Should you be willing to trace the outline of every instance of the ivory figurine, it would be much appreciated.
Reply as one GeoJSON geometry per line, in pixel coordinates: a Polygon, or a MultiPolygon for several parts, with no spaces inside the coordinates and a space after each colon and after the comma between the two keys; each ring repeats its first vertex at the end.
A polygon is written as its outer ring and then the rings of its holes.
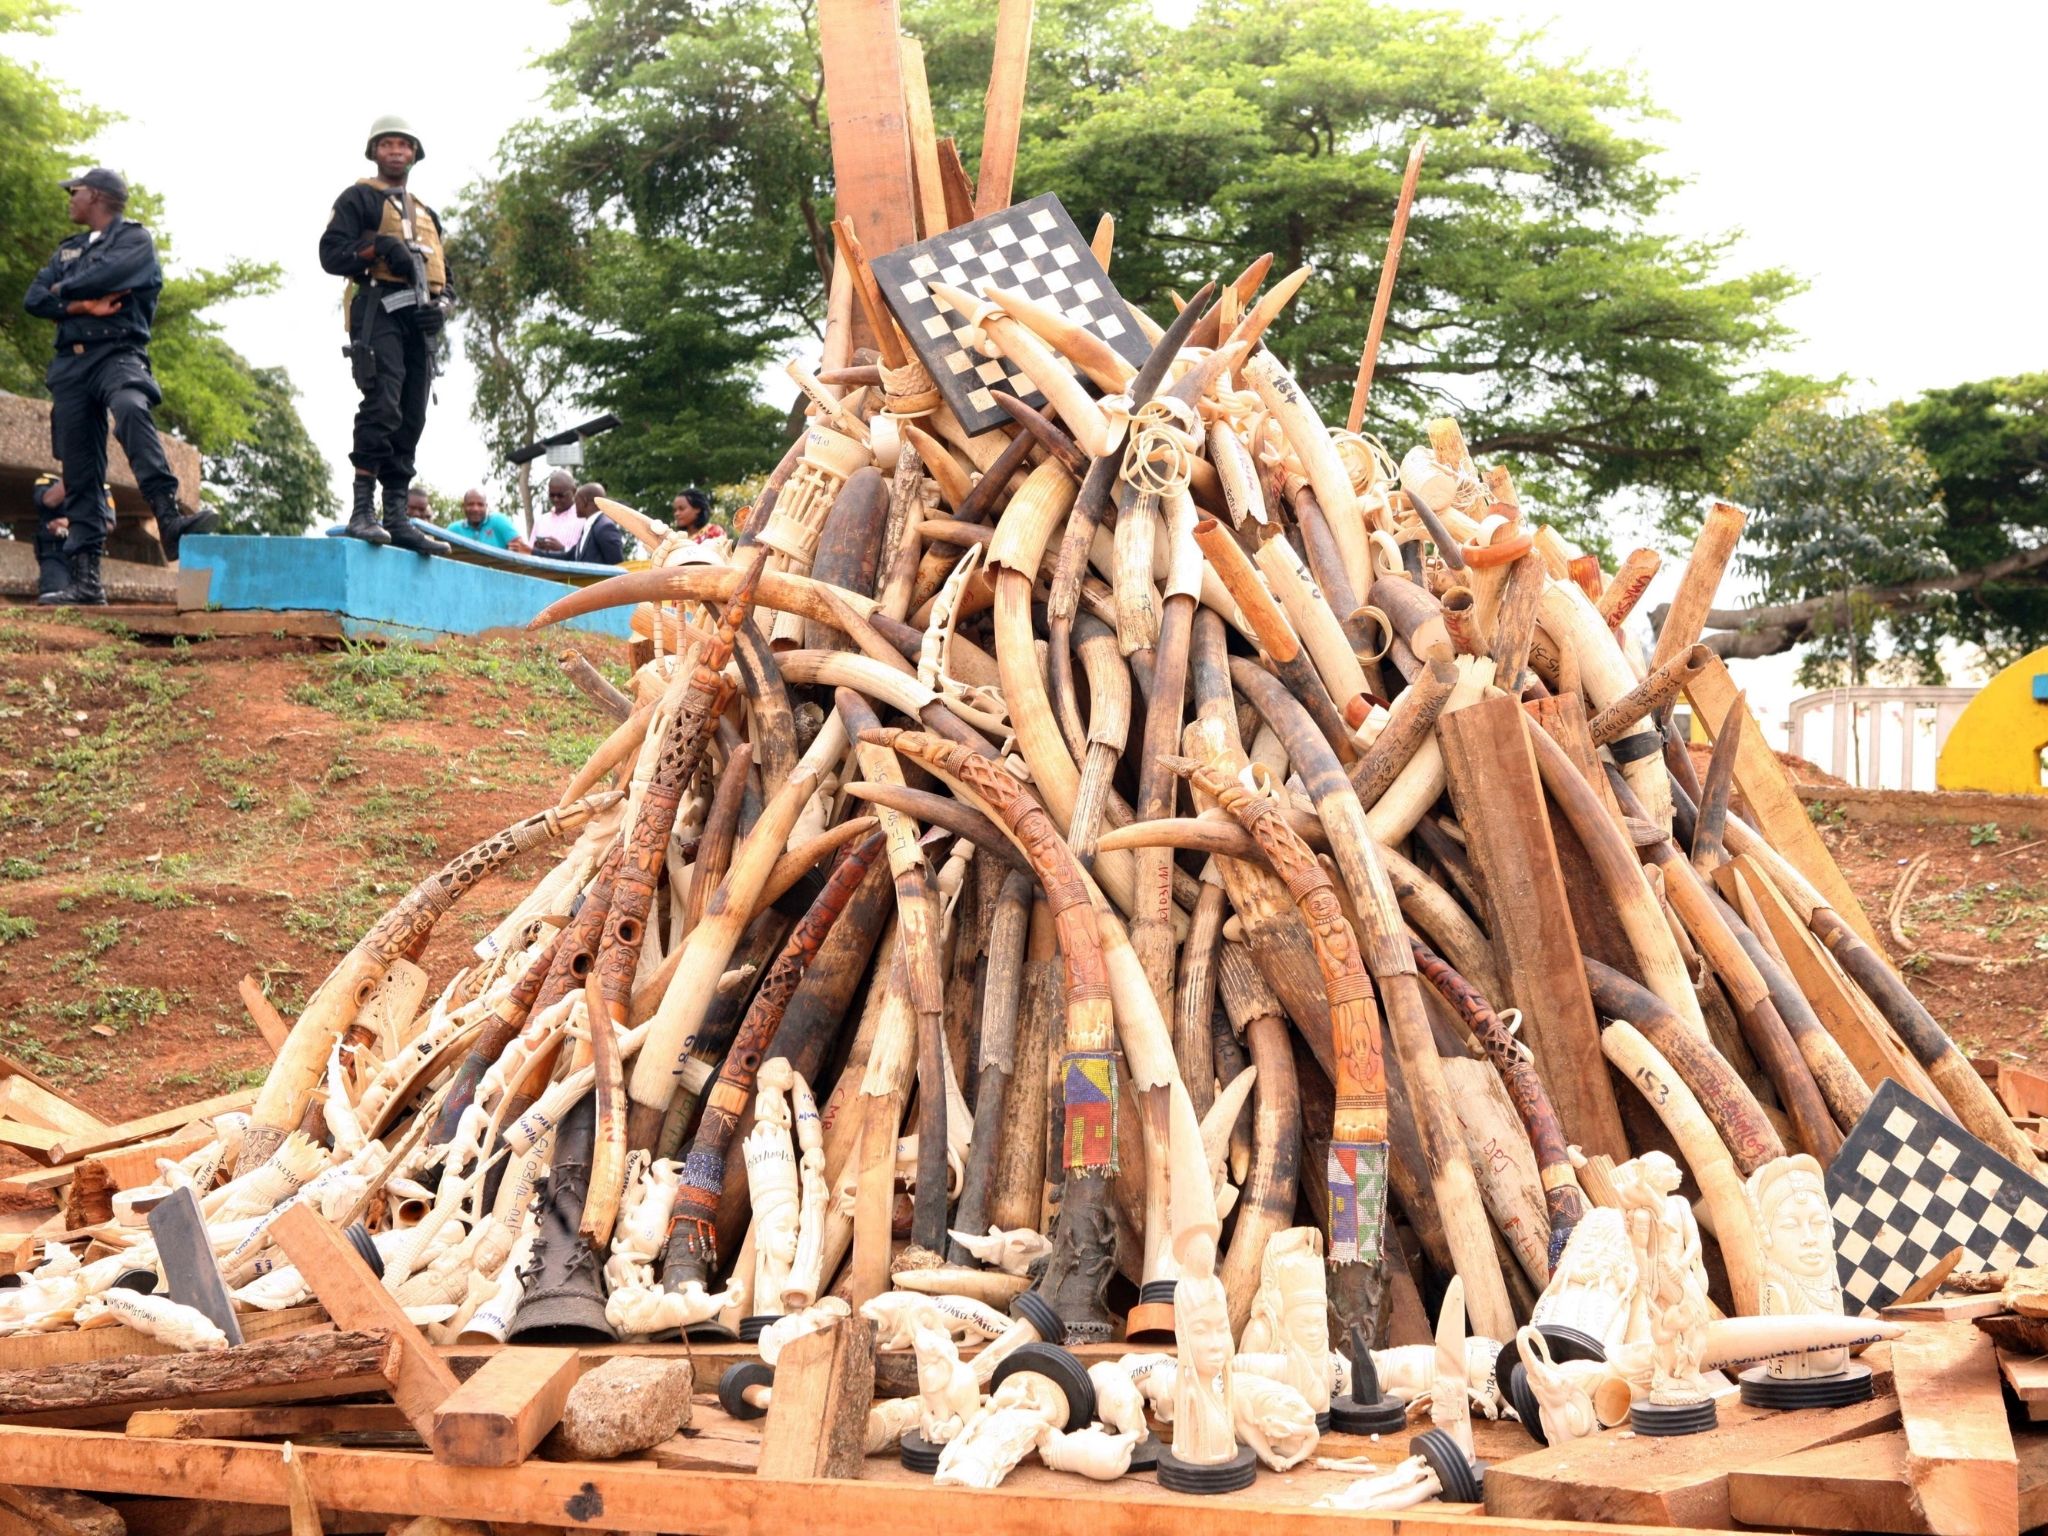
{"type": "Polygon", "coordinates": [[[759,1068],[754,1124],[743,1145],[752,1206],[756,1265],[751,1293],[758,1306],[778,1306],[797,1253],[801,1204],[799,1172],[791,1139],[792,1120],[787,1095],[795,1075],[785,1059],[777,1056],[759,1068]]]}
{"type": "Polygon", "coordinates": [[[920,1429],[927,1443],[944,1445],[958,1436],[983,1405],[978,1383],[972,1371],[962,1362],[951,1335],[943,1327],[922,1325],[915,1327],[914,1336],[920,1399],[923,1406],[920,1429]]]}
{"type": "Polygon", "coordinates": [[[1700,1368],[1709,1312],[1702,1269],[1699,1231],[1688,1202],[1675,1193],[1681,1180],[1676,1164],[1666,1153],[1652,1151],[1636,1159],[1636,1176],[1620,1188],[1642,1282],[1641,1290],[1653,1349],[1652,1405],[1682,1406],[1707,1401],[1708,1393],[1700,1368]]]}
{"type": "Polygon", "coordinates": [[[798,1338],[817,1331],[835,1321],[850,1315],[851,1307],[842,1297],[829,1296],[802,1311],[786,1313],[762,1329],[757,1342],[757,1352],[763,1363],[772,1366],[778,1364],[780,1351],[798,1338]]]}
{"type": "Polygon", "coordinates": [[[1043,1463],[1052,1470],[1076,1473],[1098,1481],[1113,1481],[1127,1473],[1141,1433],[1113,1433],[1097,1425],[1069,1433],[1049,1425],[1042,1432],[1036,1448],[1043,1463]]]}
{"type": "MultiPolygon", "coordinates": [[[[1406,1404],[1428,1403],[1432,1395],[1436,1354],[1435,1345],[1403,1345],[1370,1352],[1383,1394],[1406,1404]]],[[[1503,1406],[1495,1373],[1495,1363],[1500,1350],[1499,1342],[1482,1337],[1468,1337],[1464,1343],[1467,1385],[1466,1394],[1470,1407],[1489,1419],[1497,1418],[1503,1406]]]]}
{"type": "Polygon", "coordinates": [[[1517,1335],[1521,1363],[1538,1406],[1542,1433],[1551,1446],[1589,1435],[1604,1427],[1614,1427],[1626,1421],[1630,1395],[1628,1387],[1609,1363],[1589,1360],[1553,1361],[1548,1340],[1533,1325],[1522,1328],[1517,1335]]]}
{"type": "Polygon", "coordinates": [[[1087,1370],[1096,1398],[1096,1416],[1112,1433],[1142,1439],[1148,1431],[1144,1393],[1119,1361],[1096,1361],[1087,1370]]]}
{"type": "Polygon", "coordinates": [[[1221,1280],[1212,1274],[1183,1274],[1175,1284],[1175,1329],[1177,1348],[1173,1416],[1173,1455],[1180,1460],[1194,1465],[1212,1465],[1232,1460],[1238,1453],[1232,1398],[1234,1373],[1227,1299],[1221,1280]]]}
{"type": "Polygon", "coordinates": [[[1442,1489],[1436,1473],[1420,1455],[1405,1458],[1387,1471],[1376,1476],[1357,1480],[1341,1491],[1327,1495],[1317,1501],[1315,1507],[1360,1512],[1409,1508],[1437,1497],[1442,1489]]]}
{"type": "MultiPolygon", "coordinates": [[[[1759,1290],[1759,1314],[1766,1317],[1801,1314],[1840,1318],[1844,1310],[1833,1240],[1833,1220],[1818,1160],[1804,1153],[1772,1160],[1755,1169],[1747,1182],[1747,1193],[1755,1214],[1762,1274],[1759,1290]]],[[[1782,1380],[1840,1375],[1849,1365],[1849,1351],[1843,1348],[1780,1357],[1770,1362],[1769,1374],[1782,1380]]]]}
{"type": "Polygon", "coordinates": [[[97,1323],[124,1323],[137,1331],[182,1351],[211,1351],[227,1349],[229,1342],[224,1332],[201,1311],[159,1295],[147,1295],[116,1287],[88,1298],[77,1306],[74,1317],[81,1328],[97,1323]]]}
{"type": "Polygon", "coordinates": [[[1627,1338],[1633,1299],[1641,1276],[1622,1211],[1596,1206],[1574,1228],[1545,1289],[1532,1310],[1532,1324],[1568,1328],[1586,1336],[1611,1351],[1627,1338]]]}
{"type": "Polygon", "coordinates": [[[949,1235],[977,1260],[1012,1275],[1025,1276],[1032,1264],[1050,1253],[1053,1244],[1043,1235],[1028,1228],[1004,1230],[992,1224],[986,1237],[950,1230],[949,1235]]]}
{"type": "Polygon", "coordinates": [[[1467,1388],[1470,1380],[1465,1353],[1466,1331],[1463,1278],[1454,1274],[1445,1290],[1436,1333],[1430,1406],[1433,1426],[1448,1435],[1470,1460],[1474,1453],[1467,1388]]]}
{"type": "Polygon", "coordinates": [[[1274,1234],[1262,1257],[1261,1280],[1234,1364],[1240,1381],[1247,1373],[1283,1382],[1303,1396],[1316,1416],[1328,1413],[1331,1394],[1331,1358],[1323,1235],[1316,1227],[1295,1227],[1274,1234]]]}
{"type": "Polygon", "coordinates": [[[1012,1321],[974,1298],[890,1290],[860,1305],[860,1315],[876,1325],[875,1350],[898,1350],[912,1347],[914,1330],[921,1325],[943,1327],[957,1339],[989,1340],[1008,1332],[1012,1321]]]}
{"type": "Polygon", "coordinates": [[[1177,1390],[1178,1365],[1175,1356],[1159,1352],[1131,1352],[1114,1361],[1138,1388],[1152,1416],[1168,1426],[1173,1422],[1177,1390]]]}
{"type": "Polygon", "coordinates": [[[1263,1464],[1276,1471],[1286,1471],[1306,1459],[1314,1450],[1319,1438],[1316,1415],[1307,1400],[1290,1383],[1243,1372],[1234,1378],[1231,1391],[1236,1439],[1251,1448],[1263,1464]]]}
{"type": "Polygon", "coordinates": [[[653,1284],[655,1263],[664,1250],[669,1222],[680,1181],[681,1165],[669,1159],[651,1160],[646,1150],[637,1150],[628,1157],[626,1193],[603,1272],[608,1292],[653,1284]]]}
{"type": "Polygon", "coordinates": [[[822,1269],[829,1188],[825,1176],[826,1161],[822,1123],[814,1096],[802,1075],[790,1071],[791,1095],[799,1154],[799,1237],[781,1297],[783,1311],[802,1311],[816,1300],[824,1279],[822,1269]]]}
{"type": "Polygon", "coordinates": [[[869,1410],[864,1441],[865,1455],[895,1453],[903,1437],[919,1427],[923,1408],[921,1397],[911,1396],[900,1398],[884,1398],[875,1402],[869,1410]]]}
{"type": "Polygon", "coordinates": [[[1037,1372],[1019,1372],[1002,1383],[984,1407],[944,1446],[934,1478],[934,1486],[991,1489],[997,1487],[1026,1454],[1039,1444],[1047,1430],[1063,1425],[1069,1408],[1058,1385],[1037,1372]]]}

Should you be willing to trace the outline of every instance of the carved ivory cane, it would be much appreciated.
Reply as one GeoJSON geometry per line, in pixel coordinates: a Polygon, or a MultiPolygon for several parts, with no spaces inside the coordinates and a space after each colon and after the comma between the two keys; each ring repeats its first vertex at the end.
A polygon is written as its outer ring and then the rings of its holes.
{"type": "Polygon", "coordinates": [[[734,691],[724,672],[739,630],[746,622],[766,555],[758,548],[745,557],[742,579],[691,676],[661,741],[654,770],[641,797],[614,885],[593,979],[596,995],[590,1020],[592,1062],[596,1068],[596,1136],[591,1177],[579,1230],[599,1248],[608,1242],[624,1183],[626,1147],[623,1070],[616,1032],[630,1026],[632,992],[647,921],[682,796],[696,774],[708,740],[734,691]]]}
{"type": "Polygon", "coordinates": [[[329,1049],[392,962],[428,938],[438,920],[467,890],[520,853],[574,829],[621,797],[609,791],[529,816],[465,851],[408,893],[370,929],[329,976],[294,1025],[257,1098],[237,1166],[253,1168],[266,1161],[303,1117],[313,1088],[324,1071],[329,1049]]]}
{"type": "Polygon", "coordinates": [[[1051,906],[1066,974],[1066,1040],[1060,1064],[1064,1113],[1063,1153],[1066,1171],[1056,1239],[1040,1290],[1070,1331],[1084,1341],[1107,1339],[1111,1327],[1103,1296],[1114,1262],[1114,1224],[1107,1184],[1115,1171],[1117,1089],[1113,1022],[1107,971],[1084,875],[1047,814],[1002,764],[919,732],[886,729],[864,732],[863,740],[898,751],[964,781],[1008,827],[1028,857],[1051,906]]]}

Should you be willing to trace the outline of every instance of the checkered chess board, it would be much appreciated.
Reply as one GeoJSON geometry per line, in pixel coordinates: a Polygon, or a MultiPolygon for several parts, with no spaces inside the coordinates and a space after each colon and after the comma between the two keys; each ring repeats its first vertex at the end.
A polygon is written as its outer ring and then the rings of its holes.
{"type": "Polygon", "coordinates": [[[1869,1314],[1891,1303],[1938,1259],[1957,1247],[1965,1249],[1960,1272],[2048,1264],[2048,1187],[1894,1082],[1885,1081],[1826,1172],[1825,1183],[1835,1222],[1838,1267],[1847,1311],[1869,1314]]]}
{"type": "Polygon", "coordinates": [[[1007,358],[991,358],[966,349],[966,318],[937,300],[927,285],[931,280],[985,296],[984,284],[1016,292],[1064,313],[1068,319],[1094,332],[1136,367],[1143,364],[1152,349],[1128,309],[1056,195],[1046,194],[873,259],[870,264],[885,300],[952,411],[970,434],[986,431],[1009,420],[990,394],[999,389],[1043,410],[1046,400],[1007,358]]]}

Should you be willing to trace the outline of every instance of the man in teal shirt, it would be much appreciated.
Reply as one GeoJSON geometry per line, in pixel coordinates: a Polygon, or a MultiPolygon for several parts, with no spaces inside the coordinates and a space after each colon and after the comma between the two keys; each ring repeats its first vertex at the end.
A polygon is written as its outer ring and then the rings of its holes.
{"type": "Polygon", "coordinates": [[[525,552],[529,548],[521,537],[515,524],[503,514],[488,512],[485,495],[480,489],[472,488],[462,498],[462,518],[448,526],[454,531],[497,548],[525,552]]]}

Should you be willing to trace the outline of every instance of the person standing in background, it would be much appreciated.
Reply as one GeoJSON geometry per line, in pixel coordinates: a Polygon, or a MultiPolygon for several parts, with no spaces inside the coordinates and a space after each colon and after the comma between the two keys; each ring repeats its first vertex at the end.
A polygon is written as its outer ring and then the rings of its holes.
{"type": "Polygon", "coordinates": [[[533,517],[530,538],[531,552],[559,558],[573,551],[582,538],[583,527],[575,509],[576,482],[568,471],[558,469],[551,473],[545,487],[548,509],[533,517]]]}
{"type": "Polygon", "coordinates": [[[461,516],[447,527],[452,530],[499,549],[527,552],[531,547],[518,535],[517,526],[504,514],[489,512],[486,498],[481,489],[472,487],[463,494],[461,516]]]}

